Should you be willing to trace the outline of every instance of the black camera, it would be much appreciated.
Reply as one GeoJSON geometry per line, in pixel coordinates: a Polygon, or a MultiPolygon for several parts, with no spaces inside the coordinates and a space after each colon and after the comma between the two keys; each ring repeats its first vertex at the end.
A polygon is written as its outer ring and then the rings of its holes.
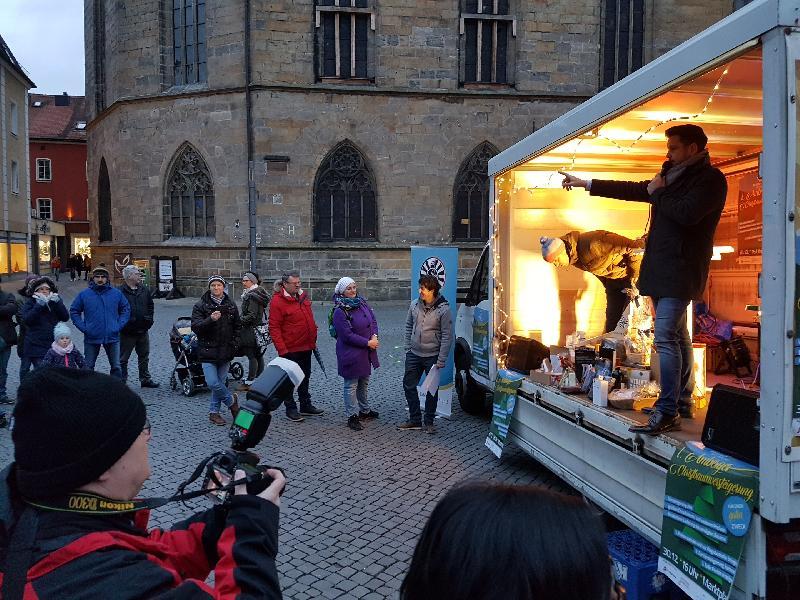
{"type": "Polygon", "coordinates": [[[233,489],[228,488],[237,469],[243,470],[247,478],[247,490],[249,494],[258,494],[272,484],[272,478],[265,473],[268,468],[279,468],[258,464],[258,456],[249,451],[264,439],[271,420],[271,412],[280,407],[284,399],[294,393],[294,388],[302,382],[304,375],[300,367],[292,361],[278,357],[270,362],[259,377],[254,380],[229,431],[231,447],[215,456],[206,466],[206,475],[202,486],[213,501],[224,504],[229,501],[233,494],[233,489]]]}

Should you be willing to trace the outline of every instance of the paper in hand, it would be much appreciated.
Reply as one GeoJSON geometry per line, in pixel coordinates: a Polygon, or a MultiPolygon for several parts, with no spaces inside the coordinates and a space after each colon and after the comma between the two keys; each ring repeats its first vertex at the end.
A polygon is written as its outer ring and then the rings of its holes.
{"type": "Polygon", "coordinates": [[[428,393],[432,395],[436,394],[437,391],[440,384],[440,369],[434,364],[429,371],[425,379],[420,387],[421,393],[428,393]]]}

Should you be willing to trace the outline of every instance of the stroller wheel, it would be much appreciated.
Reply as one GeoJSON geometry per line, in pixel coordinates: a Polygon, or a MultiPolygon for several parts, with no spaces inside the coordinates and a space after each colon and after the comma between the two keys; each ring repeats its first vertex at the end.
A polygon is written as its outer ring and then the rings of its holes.
{"type": "Polygon", "coordinates": [[[239,361],[235,361],[230,364],[229,373],[232,378],[236,380],[241,380],[244,375],[244,370],[242,365],[239,361]]]}
{"type": "Polygon", "coordinates": [[[187,376],[183,379],[182,384],[182,391],[185,396],[189,397],[193,395],[195,391],[196,387],[192,378],[191,374],[187,374],[187,376]]]}

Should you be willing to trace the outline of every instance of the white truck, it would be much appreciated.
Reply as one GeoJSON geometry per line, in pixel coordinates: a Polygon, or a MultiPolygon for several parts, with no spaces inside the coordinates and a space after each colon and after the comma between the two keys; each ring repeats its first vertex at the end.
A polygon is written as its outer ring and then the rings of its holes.
{"type": "MultiPolygon", "coordinates": [[[[800,195],[800,135],[797,97],[800,84],[800,0],[757,0],[497,155],[489,162],[491,235],[456,320],[456,390],[463,410],[474,414],[484,411],[499,367],[504,367],[503,340],[514,334],[537,338],[546,344],[564,344],[566,335],[578,330],[599,335],[604,321],[604,291],[595,278],[576,269],[556,269],[541,259],[539,236],[559,236],[570,230],[607,229],[634,238],[645,232],[649,204],[590,197],[581,190],[563,191],[557,170],[566,170],[583,178],[648,180],[660,169],[665,156],[665,129],[672,125],[689,122],[701,125],[708,135],[712,160],[728,177],[729,197],[716,237],[735,240],[720,263],[712,263],[710,308],[760,306],[758,354],[760,377],[760,497],[731,597],[751,600],[800,598],[800,366],[800,266],[800,239],[796,218],[800,195]],[[747,228],[737,224],[743,173],[763,185],[763,203],[756,219],[764,236],[741,236],[747,228]]],[[[666,469],[674,452],[687,440],[699,440],[704,416],[684,421],[683,430],[653,437],[632,434],[627,429],[641,418],[632,412],[596,406],[582,396],[564,393],[526,378],[519,389],[508,438],[613,516],[658,545],[661,535],[666,469]]]]}

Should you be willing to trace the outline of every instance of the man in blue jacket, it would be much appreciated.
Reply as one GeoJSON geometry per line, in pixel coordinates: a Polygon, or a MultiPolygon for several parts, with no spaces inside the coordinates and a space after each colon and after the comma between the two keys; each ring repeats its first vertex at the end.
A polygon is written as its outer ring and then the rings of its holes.
{"type": "Polygon", "coordinates": [[[130,316],[130,306],[123,294],[110,284],[108,271],[102,264],[92,271],[92,277],[88,288],[79,293],[71,305],[70,312],[73,323],[84,335],[84,355],[87,369],[93,370],[100,351],[100,346],[104,346],[111,369],[110,375],[123,379],[120,363],[120,331],[128,321],[130,316]]]}

